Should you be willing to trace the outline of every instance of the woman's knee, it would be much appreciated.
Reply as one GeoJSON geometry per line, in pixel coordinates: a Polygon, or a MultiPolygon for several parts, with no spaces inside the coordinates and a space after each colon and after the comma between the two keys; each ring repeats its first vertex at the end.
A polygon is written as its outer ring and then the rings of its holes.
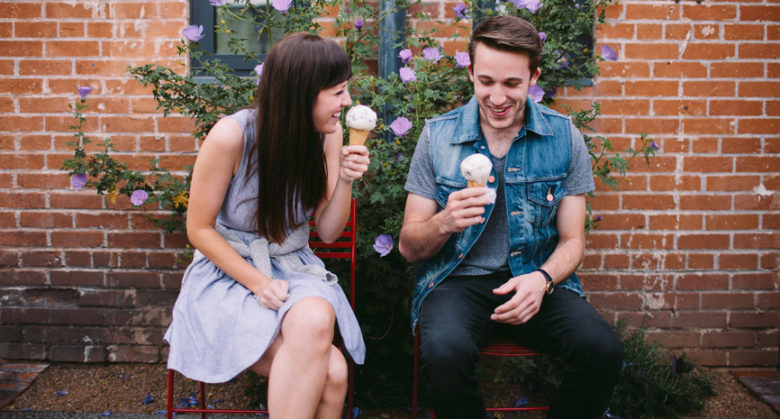
{"type": "Polygon", "coordinates": [[[327,380],[329,385],[346,388],[348,381],[348,368],[347,363],[341,351],[334,346],[331,346],[330,356],[329,358],[327,380]]]}
{"type": "Polygon", "coordinates": [[[301,300],[294,304],[292,308],[287,312],[282,323],[283,332],[285,341],[297,341],[310,346],[315,346],[330,345],[332,341],[335,328],[335,314],[330,303],[323,299],[318,297],[310,297],[301,300]]]}

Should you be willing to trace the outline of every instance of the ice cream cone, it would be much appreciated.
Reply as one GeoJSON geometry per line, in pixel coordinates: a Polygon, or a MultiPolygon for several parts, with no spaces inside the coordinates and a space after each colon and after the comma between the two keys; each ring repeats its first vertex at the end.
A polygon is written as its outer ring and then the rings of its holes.
{"type": "Polygon", "coordinates": [[[482,183],[472,180],[467,180],[467,183],[469,188],[474,187],[485,187],[486,185],[486,183],[482,183]]]}
{"type": "Polygon", "coordinates": [[[361,130],[353,128],[350,128],[349,137],[349,145],[364,145],[368,135],[369,135],[370,131],[365,130],[361,130]]]}

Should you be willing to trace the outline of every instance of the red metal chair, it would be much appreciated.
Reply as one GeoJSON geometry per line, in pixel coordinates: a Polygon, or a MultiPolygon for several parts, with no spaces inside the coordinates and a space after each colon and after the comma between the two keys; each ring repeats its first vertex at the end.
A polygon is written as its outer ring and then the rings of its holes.
{"type": "MultiPolygon", "coordinates": [[[[310,232],[309,246],[313,249],[315,254],[322,259],[344,259],[350,261],[349,301],[354,311],[355,305],[356,231],[356,201],[353,197],[351,204],[350,215],[343,232],[338,240],[329,244],[321,241],[315,229],[310,232]]],[[[199,382],[199,408],[174,407],[174,370],[168,370],[167,418],[171,419],[174,413],[200,413],[201,418],[205,418],[206,414],[268,414],[268,410],[251,410],[207,408],[205,397],[205,386],[204,382],[199,382]]],[[[353,391],[354,361],[349,357],[348,364],[347,417],[353,419],[353,413],[354,399],[353,391]]],[[[310,226],[314,227],[314,223],[310,221],[310,226]]]]}
{"type": "MultiPolygon", "coordinates": [[[[503,338],[497,338],[480,348],[481,355],[498,356],[533,356],[541,354],[536,351],[515,343],[503,338]]],[[[418,385],[419,349],[419,329],[415,335],[414,351],[413,382],[412,419],[417,419],[418,385]]],[[[522,407],[489,407],[484,410],[490,412],[509,412],[532,411],[548,410],[549,406],[526,406],[522,407]]],[[[430,419],[435,419],[435,415],[432,409],[430,419]]]]}

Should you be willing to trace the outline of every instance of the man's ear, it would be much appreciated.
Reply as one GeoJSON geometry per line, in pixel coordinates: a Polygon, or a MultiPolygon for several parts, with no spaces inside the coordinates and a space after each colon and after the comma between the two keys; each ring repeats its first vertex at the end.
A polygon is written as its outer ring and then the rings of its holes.
{"type": "Polygon", "coordinates": [[[474,81],[473,72],[473,66],[474,65],[470,64],[467,66],[468,74],[469,72],[469,77],[472,82],[474,81]]]}
{"type": "Polygon", "coordinates": [[[540,67],[537,67],[533,73],[532,72],[531,77],[529,81],[529,86],[533,86],[537,84],[536,83],[539,77],[540,77],[541,71],[540,67]]]}

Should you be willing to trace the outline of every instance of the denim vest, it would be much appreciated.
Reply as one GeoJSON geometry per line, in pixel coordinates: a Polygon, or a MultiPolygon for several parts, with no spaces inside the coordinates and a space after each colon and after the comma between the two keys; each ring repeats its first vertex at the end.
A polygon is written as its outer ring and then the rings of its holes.
{"type": "MultiPolygon", "coordinates": [[[[568,117],[529,100],[525,110],[525,125],[519,132],[507,154],[504,172],[504,189],[510,241],[509,266],[513,276],[529,273],[541,266],[553,252],[558,242],[558,234],[555,222],[558,205],[566,193],[564,185],[572,154],[572,130],[576,129],[568,117]]],[[[480,132],[477,101],[473,97],[467,104],[439,117],[426,121],[436,182],[435,200],[441,210],[445,207],[450,193],[465,188],[468,183],[460,172],[460,162],[473,152],[489,155],[487,144],[480,132]]],[[[412,331],[415,329],[423,299],[455,269],[480,236],[486,223],[471,226],[460,232],[451,235],[437,254],[418,264],[416,287],[412,302],[412,331]]],[[[575,273],[557,286],[585,295],[575,273]]],[[[488,220],[495,205],[487,205],[484,217],[488,220]]],[[[497,188],[497,182],[492,182],[487,186],[497,188]]],[[[495,178],[495,168],[490,175],[495,178]]]]}

